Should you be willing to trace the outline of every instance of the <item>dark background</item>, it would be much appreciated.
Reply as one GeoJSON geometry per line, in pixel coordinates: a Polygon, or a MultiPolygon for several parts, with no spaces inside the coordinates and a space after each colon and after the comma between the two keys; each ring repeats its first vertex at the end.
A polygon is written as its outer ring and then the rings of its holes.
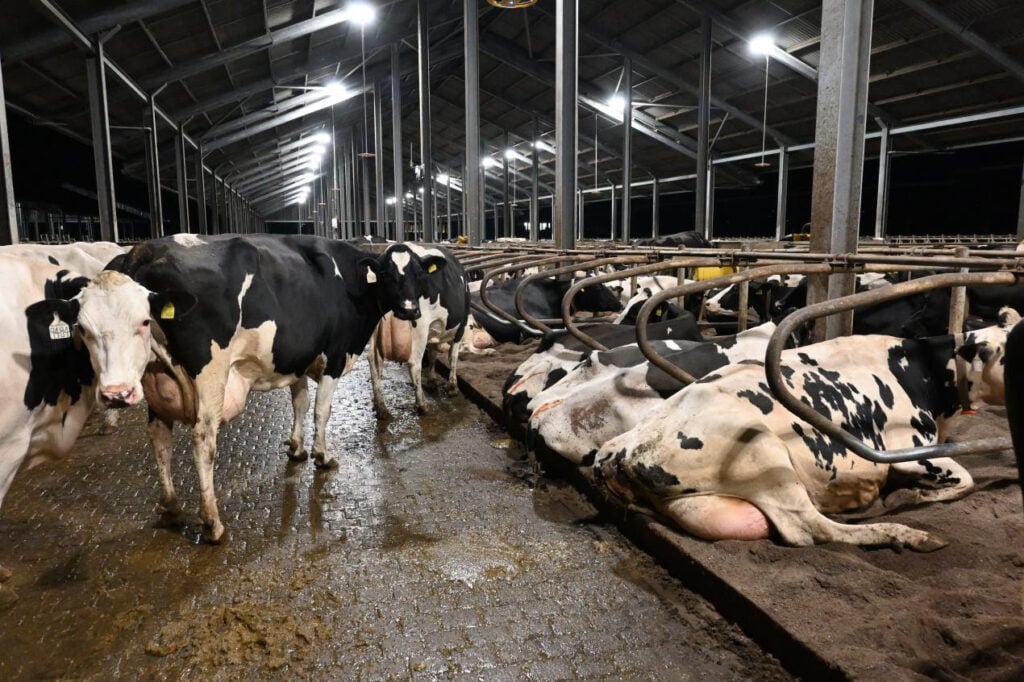
{"type": "MultiPolygon", "coordinates": [[[[941,153],[892,156],[888,231],[890,235],[1014,234],[1016,229],[1024,143],[1009,143],[941,153]]],[[[15,194],[27,221],[35,208],[35,220],[45,222],[46,210],[63,210],[65,236],[83,237],[89,228],[75,216],[96,216],[95,183],[91,148],[52,129],[30,124],[15,114],[9,115],[15,194]]],[[[764,181],[760,187],[738,190],[717,190],[715,196],[714,237],[762,237],[774,235],[777,174],[770,169],[759,173],[764,181]]],[[[122,239],[148,237],[148,202],[144,183],[120,173],[120,163],[115,162],[115,193],[119,205],[118,220],[122,239]]],[[[810,219],[811,167],[790,169],[786,232],[798,232],[810,219]]],[[[692,193],[669,194],[661,193],[661,234],[693,229],[694,197],[692,193]]],[[[865,162],[861,217],[861,235],[873,234],[878,160],[865,162]]],[[[585,205],[586,237],[609,237],[609,202],[595,200],[585,205]]],[[[633,199],[632,237],[649,237],[651,229],[651,206],[649,194],[633,199]]],[[[163,191],[165,234],[178,232],[177,195],[172,191],[163,191]]],[[[270,223],[272,232],[296,232],[296,222],[270,223]]],[[[517,236],[525,236],[526,207],[514,219],[517,236]]],[[[493,213],[488,206],[485,231],[487,239],[494,236],[493,213]]],[[[541,201],[541,222],[550,222],[550,201],[541,201]]],[[[174,178],[165,178],[165,185],[174,186],[174,178]]],[[[311,232],[311,224],[304,222],[304,231],[311,232]]],[[[637,188],[647,194],[650,188],[637,188]]]]}

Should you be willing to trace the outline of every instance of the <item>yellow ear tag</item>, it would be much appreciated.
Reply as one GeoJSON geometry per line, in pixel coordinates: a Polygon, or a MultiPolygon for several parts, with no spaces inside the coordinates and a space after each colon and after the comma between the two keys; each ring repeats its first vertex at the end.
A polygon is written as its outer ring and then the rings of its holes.
{"type": "Polygon", "coordinates": [[[663,315],[663,309],[659,308],[655,311],[655,316],[659,318],[663,315]]]}
{"type": "Polygon", "coordinates": [[[160,319],[174,319],[175,315],[175,308],[173,303],[167,301],[162,308],[160,314],[160,319]]]}
{"type": "Polygon", "coordinates": [[[432,273],[434,272],[438,269],[437,265],[432,263],[428,267],[428,273],[432,273]]]}

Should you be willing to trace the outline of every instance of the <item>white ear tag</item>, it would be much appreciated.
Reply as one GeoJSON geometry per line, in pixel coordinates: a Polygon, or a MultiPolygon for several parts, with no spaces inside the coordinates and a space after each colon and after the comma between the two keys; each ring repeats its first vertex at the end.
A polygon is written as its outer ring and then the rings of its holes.
{"type": "Polygon", "coordinates": [[[69,325],[55,316],[54,321],[49,326],[49,336],[51,340],[59,340],[71,338],[71,329],[69,325]]]}
{"type": "Polygon", "coordinates": [[[377,278],[375,273],[372,269],[368,268],[367,271],[366,282],[372,284],[377,282],[377,278]]]}

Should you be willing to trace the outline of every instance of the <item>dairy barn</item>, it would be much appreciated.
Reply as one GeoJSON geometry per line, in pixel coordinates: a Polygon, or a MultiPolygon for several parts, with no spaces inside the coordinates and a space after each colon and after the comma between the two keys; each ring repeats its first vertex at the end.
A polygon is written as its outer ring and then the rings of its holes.
{"type": "Polygon", "coordinates": [[[631,680],[1024,680],[1024,514],[1018,465],[1024,468],[1024,248],[1024,2],[1001,0],[8,0],[0,24],[0,282],[0,445],[0,679],[631,680]]]}

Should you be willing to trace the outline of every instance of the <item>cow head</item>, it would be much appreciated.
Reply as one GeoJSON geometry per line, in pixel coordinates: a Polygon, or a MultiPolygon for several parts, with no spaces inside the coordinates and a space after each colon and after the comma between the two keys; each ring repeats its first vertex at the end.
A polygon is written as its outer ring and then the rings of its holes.
{"type": "Polygon", "coordinates": [[[574,299],[573,304],[576,310],[596,313],[605,312],[620,312],[623,307],[619,297],[614,291],[602,284],[598,284],[582,288],[574,299]]]}
{"type": "Polygon", "coordinates": [[[999,312],[999,324],[965,334],[963,343],[956,350],[956,355],[966,363],[966,379],[968,390],[968,396],[971,402],[983,401],[989,404],[1000,405],[1005,404],[1005,355],[1007,334],[1022,318],[1013,308],[1005,307],[999,312]]]}
{"type": "Polygon", "coordinates": [[[428,278],[438,276],[447,263],[445,255],[440,250],[407,244],[396,244],[391,246],[382,254],[375,258],[365,258],[360,262],[367,268],[365,281],[375,285],[378,299],[385,310],[391,310],[398,319],[413,321],[421,317],[420,300],[428,294],[427,284],[428,278]]]}

